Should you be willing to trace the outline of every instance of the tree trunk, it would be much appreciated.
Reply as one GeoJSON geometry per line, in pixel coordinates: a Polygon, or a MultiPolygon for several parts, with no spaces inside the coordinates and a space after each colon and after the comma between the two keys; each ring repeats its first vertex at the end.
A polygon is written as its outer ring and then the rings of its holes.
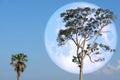
{"type": "Polygon", "coordinates": [[[17,80],[19,80],[19,77],[17,75],[17,80]]]}
{"type": "Polygon", "coordinates": [[[17,80],[19,80],[20,76],[20,71],[17,71],[17,80]]]}
{"type": "Polygon", "coordinates": [[[81,60],[80,70],[79,79],[79,80],[83,80],[83,60],[81,60]]]}

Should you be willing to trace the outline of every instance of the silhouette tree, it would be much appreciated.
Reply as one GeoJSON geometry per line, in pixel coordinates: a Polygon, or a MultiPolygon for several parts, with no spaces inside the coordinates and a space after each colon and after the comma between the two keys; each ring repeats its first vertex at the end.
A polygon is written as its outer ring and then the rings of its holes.
{"type": "Polygon", "coordinates": [[[98,8],[98,9],[87,7],[83,8],[69,9],[62,13],[60,15],[63,20],[63,23],[65,23],[65,28],[60,30],[59,30],[57,38],[58,46],[66,45],[65,44],[65,43],[71,40],[73,41],[76,46],[76,54],[74,55],[73,56],[72,62],[76,63],[80,69],[80,73],[79,80],[83,80],[83,66],[84,68],[83,62],[85,58],[85,57],[89,57],[89,60],[93,63],[101,61],[103,61],[106,59],[102,58],[96,59],[92,59],[92,55],[97,55],[102,54],[103,50],[104,51],[114,52],[115,50],[116,49],[111,49],[109,46],[99,42],[97,39],[103,35],[102,32],[103,28],[112,23],[114,19],[114,17],[113,12],[107,9],[98,8]]]}
{"type": "Polygon", "coordinates": [[[27,57],[28,56],[22,53],[17,53],[19,54],[15,54],[11,56],[11,63],[10,64],[14,66],[14,69],[17,73],[17,80],[19,80],[21,72],[23,72],[25,70],[26,66],[25,62],[29,61],[28,60],[27,57]]]}

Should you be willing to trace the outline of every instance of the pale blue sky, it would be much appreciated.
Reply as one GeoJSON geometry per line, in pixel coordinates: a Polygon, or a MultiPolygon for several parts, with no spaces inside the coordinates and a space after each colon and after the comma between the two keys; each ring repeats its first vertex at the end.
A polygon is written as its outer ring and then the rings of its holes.
{"type": "MultiPolygon", "coordinates": [[[[21,80],[78,80],[78,75],[73,74],[66,72],[62,70],[54,64],[48,56],[47,52],[45,48],[44,39],[44,33],[46,25],[49,19],[54,12],[61,7],[67,4],[74,2],[82,1],[84,0],[79,0],[62,0],[64,1],[58,0],[0,0],[0,65],[0,75],[2,80],[8,80],[8,79],[12,80],[16,80],[16,74],[14,71],[13,67],[9,64],[11,55],[12,54],[20,52],[23,52],[27,54],[29,59],[26,70],[25,71],[21,76],[21,80]]],[[[120,43],[119,41],[118,43],[115,54],[108,64],[110,65],[106,66],[97,72],[95,72],[91,74],[84,75],[84,80],[114,80],[118,80],[120,79],[119,72],[120,74],[120,70],[118,67],[120,64],[117,64],[117,61],[120,61],[120,51],[119,47],[120,43]],[[112,72],[109,74],[105,72],[109,72],[110,71],[112,72]]],[[[119,0],[85,0],[83,1],[88,2],[89,2],[99,6],[103,8],[105,8],[109,9],[115,13],[116,17],[115,23],[117,31],[118,37],[118,42],[120,37],[119,33],[120,29],[119,24],[120,26],[120,17],[119,0]]],[[[113,42],[111,45],[114,44],[113,42]]]]}

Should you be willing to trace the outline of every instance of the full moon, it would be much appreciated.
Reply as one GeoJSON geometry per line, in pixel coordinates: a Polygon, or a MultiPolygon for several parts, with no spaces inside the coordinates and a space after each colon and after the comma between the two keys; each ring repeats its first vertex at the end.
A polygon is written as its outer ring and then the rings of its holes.
{"type": "MultiPolygon", "coordinates": [[[[56,40],[57,39],[57,35],[59,31],[59,30],[64,28],[64,23],[62,21],[62,17],[61,19],[60,14],[68,9],[81,8],[87,7],[94,8],[98,8],[100,7],[93,4],[85,2],[75,2],[77,3],[72,3],[64,6],[57,10],[50,18],[47,24],[45,32],[45,44],[48,54],[51,59],[57,66],[66,71],[69,72],[77,74],[79,74],[79,69],[78,65],[72,62],[73,55],[76,55],[74,54],[76,51],[76,47],[72,41],[67,42],[64,46],[60,47],[56,44],[58,44],[56,40]]],[[[88,57],[85,57],[84,61],[83,72],[84,74],[88,73],[92,73],[92,72],[96,71],[104,66],[111,58],[114,53],[104,52],[102,52],[104,53],[98,56],[94,56],[95,58],[99,58],[104,57],[105,59],[105,61],[93,63],[91,63],[88,57]]],[[[111,48],[115,49],[117,41],[116,29],[115,26],[114,22],[111,24],[110,24],[103,29],[103,31],[110,31],[108,32],[103,33],[103,35],[98,41],[101,43],[103,43],[110,46],[111,48]]]]}

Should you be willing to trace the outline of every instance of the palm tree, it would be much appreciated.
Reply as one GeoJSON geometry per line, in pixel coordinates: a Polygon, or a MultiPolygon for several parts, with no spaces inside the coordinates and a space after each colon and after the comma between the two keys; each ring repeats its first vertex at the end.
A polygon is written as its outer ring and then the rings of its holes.
{"type": "Polygon", "coordinates": [[[25,61],[26,63],[28,61],[27,57],[28,56],[23,53],[17,53],[19,54],[15,54],[11,56],[11,63],[10,64],[14,66],[14,69],[17,73],[17,80],[19,80],[20,76],[21,73],[24,72],[24,71],[26,67],[25,61]]]}

